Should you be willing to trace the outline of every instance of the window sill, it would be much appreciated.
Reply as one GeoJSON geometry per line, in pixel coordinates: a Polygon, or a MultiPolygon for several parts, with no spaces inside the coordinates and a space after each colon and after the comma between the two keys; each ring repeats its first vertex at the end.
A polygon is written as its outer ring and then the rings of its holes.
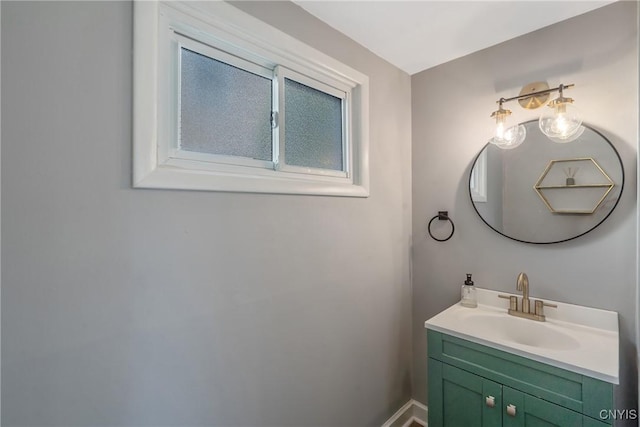
{"type": "Polygon", "coordinates": [[[369,197],[369,191],[365,186],[354,184],[349,180],[342,180],[316,177],[312,179],[304,175],[293,177],[289,174],[273,171],[260,171],[269,173],[254,174],[198,170],[182,168],[176,166],[164,165],[156,168],[150,173],[134,183],[135,188],[188,190],[261,193],[315,195],[354,197],[369,197]]]}

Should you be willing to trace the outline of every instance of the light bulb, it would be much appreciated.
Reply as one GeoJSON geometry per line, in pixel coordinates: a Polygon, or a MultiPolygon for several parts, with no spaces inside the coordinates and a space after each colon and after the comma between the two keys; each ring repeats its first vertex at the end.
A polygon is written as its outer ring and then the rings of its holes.
{"type": "Polygon", "coordinates": [[[496,119],[496,128],[494,136],[489,142],[503,149],[511,149],[520,145],[526,137],[526,128],[522,125],[517,125],[509,127],[506,126],[506,120],[509,115],[511,115],[511,111],[503,109],[502,106],[503,99],[501,99],[499,105],[499,109],[492,113],[491,117],[496,119]]]}
{"type": "Polygon", "coordinates": [[[572,104],[573,100],[570,98],[565,98],[561,96],[549,103],[550,110],[542,114],[539,119],[539,126],[542,132],[548,137],[556,142],[569,142],[575,134],[581,130],[582,121],[577,110],[572,104]]]}
{"type": "Polygon", "coordinates": [[[500,139],[504,138],[505,124],[505,120],[504,118],[501,120],[497,120],[495,135],[495,138],[500,139]]]}

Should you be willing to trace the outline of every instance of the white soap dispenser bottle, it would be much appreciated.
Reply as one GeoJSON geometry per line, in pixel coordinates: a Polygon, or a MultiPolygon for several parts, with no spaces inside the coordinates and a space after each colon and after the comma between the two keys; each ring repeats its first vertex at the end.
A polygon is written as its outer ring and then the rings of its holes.
{"type": "Polygon", "coordinates": [[[474,286],[474,283],[471,278],[473,274],[466,274],[467,278],[462,286],[461,293],[461,305],[466,307],[473,308],[477,307],[477,299],[476,290],[474,286]]]}

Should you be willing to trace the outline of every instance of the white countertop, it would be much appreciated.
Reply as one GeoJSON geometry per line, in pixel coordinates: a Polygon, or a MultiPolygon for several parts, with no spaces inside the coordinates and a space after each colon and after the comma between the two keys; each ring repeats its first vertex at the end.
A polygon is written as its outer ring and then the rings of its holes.
{"type": "MultiPolygon", "coordinates": [[[[556,304],[557,308],[545,307],[546,322],[540,322],[508,315],[509,299],[498,298],[498,294],[514,295],[480,288],[476,288],[478,297],[478,308],[466,308],[457,303],[425,322],[425,328],[451,335],[574,372],[619,385],[619,355],[618,314],[615,312],[546,300],[545,302],[556,304]]],[[[532,308],[534,298],[530,296],[532,308]]]]}

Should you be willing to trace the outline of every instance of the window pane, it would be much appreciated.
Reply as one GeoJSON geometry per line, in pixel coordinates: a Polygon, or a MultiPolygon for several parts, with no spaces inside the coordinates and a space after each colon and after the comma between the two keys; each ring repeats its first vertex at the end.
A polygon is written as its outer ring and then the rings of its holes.
{"type": "Polygon", "coordinates": [[[285,141],[286,163],[291,165],[343,171],[342,120],[342,103],[341,99],[286,78],[285,79],[285,141]]]}
{"type": "Polygon", "coordinates": [[[262,160],[272,160],[272,136],[271,121],[272,95],[271,80],[183,48],[181,52],[181,101],[180,146],[182,150],[213,154],[238,156],[262,160]]]}

